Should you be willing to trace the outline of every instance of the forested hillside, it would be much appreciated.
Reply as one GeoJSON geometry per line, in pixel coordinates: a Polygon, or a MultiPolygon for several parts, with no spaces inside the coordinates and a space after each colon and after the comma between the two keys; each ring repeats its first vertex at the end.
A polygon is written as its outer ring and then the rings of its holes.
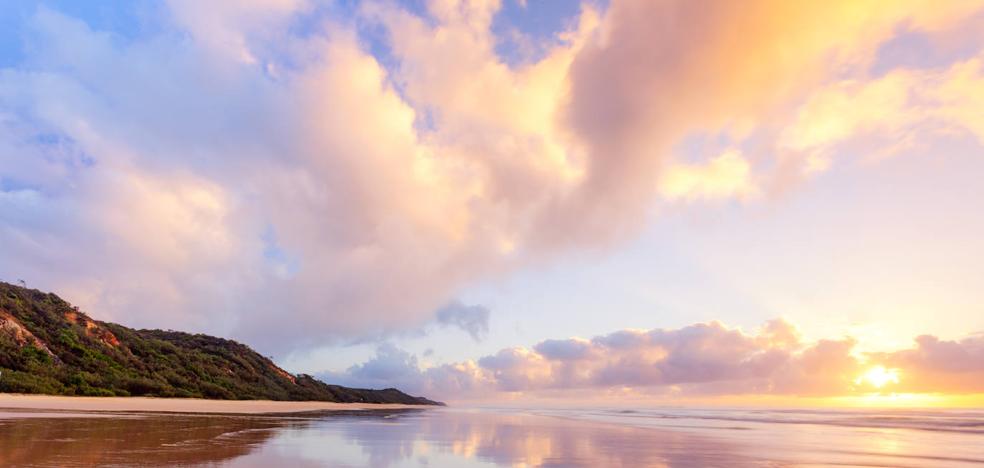
{"type": "Polygon", "coordinates": [[[223,399],[313,400],[321,401],[419,404],[440,404],[421,397],[413,397],[394,389],[377,390],[355,389],[326,384],[306,375],[291,375],[245,345],[229,340],[200,334],[155,330],[137,330],[116,324],[94,320],[56,295],[0,282],[0,392],[35,393],[64,395],[185,397],[223,399]]]}

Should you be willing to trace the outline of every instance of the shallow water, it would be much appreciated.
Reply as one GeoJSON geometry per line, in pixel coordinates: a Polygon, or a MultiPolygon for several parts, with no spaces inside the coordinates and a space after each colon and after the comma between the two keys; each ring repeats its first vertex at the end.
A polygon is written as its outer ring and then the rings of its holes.
{"type": "Polygon", "coordinates": [[[0,466],[212,466],[253,467],[360,466],[391,467],[578,466],[727,467],[870,466],[901,467],[984,466],[984,413],[977,411],[872,411],[688,409],[466,410],[452,408],[429,410],[371,411],[270,416],[176,415],[126,413],[100,414],[0,410],[0,466]]]}

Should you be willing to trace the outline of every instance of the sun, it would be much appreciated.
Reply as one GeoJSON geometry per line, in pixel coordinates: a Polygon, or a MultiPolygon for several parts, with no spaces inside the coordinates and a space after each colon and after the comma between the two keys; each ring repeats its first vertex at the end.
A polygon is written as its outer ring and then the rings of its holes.
{"type": "Polygon", "coordinates": [[[890,383],[898,384],[900,380],[899,374],[897,369],[887,369],[884,367],[879,365],[870,368],[863,374],[855,380],[856,384],[868,383],[875,388],[881,388],[890,383]]]}

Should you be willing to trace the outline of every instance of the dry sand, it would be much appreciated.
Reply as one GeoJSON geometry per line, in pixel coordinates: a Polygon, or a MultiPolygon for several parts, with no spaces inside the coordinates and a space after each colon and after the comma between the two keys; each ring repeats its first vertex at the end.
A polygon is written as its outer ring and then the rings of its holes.
{"type": "Polygon", "coordinates": [[[424,408],[435,408],[425,405],[343,403],[308,401],[272,401],[258,400],[240,401],[130,397],[79,397],[9,394],[0,394],[0,409],[27,409],[65,411],[99,411],[128,412],[132,411],[155,412],[249,414],[301,412],[310,411],[337,411],[424,408]]]}

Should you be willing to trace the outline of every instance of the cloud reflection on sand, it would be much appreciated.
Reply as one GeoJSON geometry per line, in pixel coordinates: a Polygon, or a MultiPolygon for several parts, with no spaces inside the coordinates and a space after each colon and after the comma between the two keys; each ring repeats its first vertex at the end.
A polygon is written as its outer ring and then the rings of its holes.
{"type": "Polygon", "coordinates": [[[95,418],[80,413],[55,415],[0,413],[0,465],[71,466],[113,465],[126,466],[306,466],[441,467],[537,466],[758,467],[785,467],[825,465],[916,467],[931,466],[972,466],[984,462],[975,432],[930,430],[941,424],[981,424],[980,412],[890,412],[803,410],[652,409],[627,412],[611,410],[563,410],[530,412],[521,410],[470,410],[452,409],[331,412],[263,416],[116,414],[95,418]],[[923,422],[885,427],[885,420],[923,422]]]}
{"type": "Polygon", "coordinates": [[[294,463],[307,461],[321,463],[325,466],[375,466],[382,467],[427,466],[640,466],[667,467],[698,466],[760,466],[732,449],[728,443],[684,433],[589,423],[519,414],[502,414],[450,410],[403,413],[390,418],[351,418],[322,420],[300,430],[283,431],[269,444],[238,461],[245,466],[257,463],[294,463]]]}
{"type": "Polygon", "coordinates": [[[717,441],[709,451],[711,441],[688,434],[571,421],[526,415],[452,411],[408,411],[400,412],[288,417],[161,415],[115,418],[76,417],[15,419],[0,421],[0,465],[87,466],[101,464],[156,466],[212,464],[227,466],[373,466],[382,467],[427,466],[662,466],[669,467],[703,465],[752,466],[717,441]]]}

